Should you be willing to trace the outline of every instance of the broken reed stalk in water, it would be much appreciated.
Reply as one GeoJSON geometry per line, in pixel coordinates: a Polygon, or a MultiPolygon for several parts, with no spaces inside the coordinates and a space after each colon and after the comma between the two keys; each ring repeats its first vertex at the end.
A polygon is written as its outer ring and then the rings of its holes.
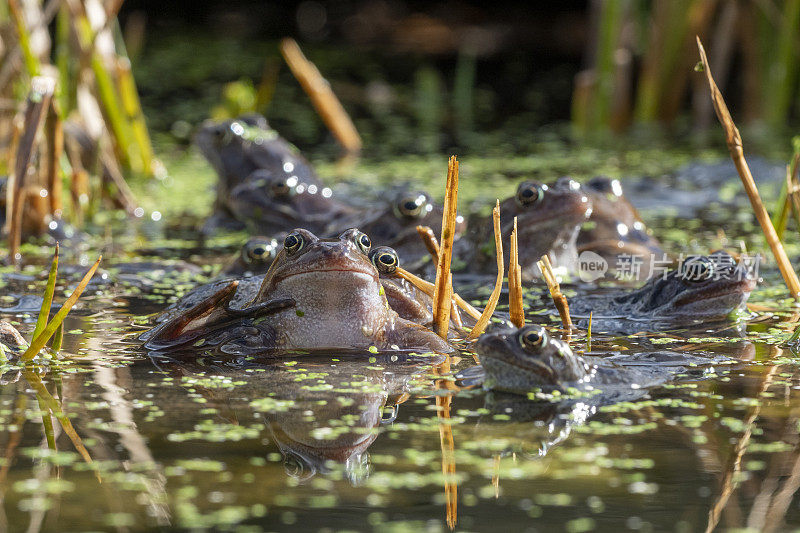
{"type": "Polygon", "coordinates": [[[558,281],[554,273],[548,256],[545,255],[537,264],[547,285],[555,305],[559,313],[563,327],[568,333],[573,329],[573,325],[569,310],[569,306],[566,298],[561,291],[558,281]]]}
{"type": "MultiPolygon", "coordinates": [[[[434,262],[438,265],[440,248],[436,237],[432,229],[427,226],[417,226],[416,229],[434,262]]],[[[455,301],[460,298],[464,305],[469,306],[475,314],[466,308],[465,309],[474,318],[480,314],[453,291],[452,295],[451,314],[456,325],[460,330],[463,326],[457,305],[462,305],[455,301]]]]}
{"type": "Polygon", "coordinates": [[[521,268],[518,261],[517,217],[513,221],[513,227],[510,238],[510,259],[508,276],[509,292],[509,310],[510,320],[516,327],[520,328],[524,326],[525,322],[521,282],[521,268]]]}
{"type": "Polygon", "coordinates": [[[474,340],[484,332],[488,323],[496,308],[501,293],[505,269],[503,255],[499,200],[497,200],[492,212],[498,275],[497,276],[496,283],[482,314],[481,314],[468,337],[468,340],[474,340]]]}
{"type": "Polygon", "coordinates": [[[86,274],[78,285],[53,318],[42,331],[39,335],[33,338],[29,346],[19,359],[26,363],[33,359],[46,344],[59,328],[69,312],[85,289],[98,267],[103,256],[100,256],[86,274]]]}
{"type": "Polygon", "coordinates": [[[442,231],[441,235],[439,260],[437,264],[437,270],[433,300],[433,317],[434,331],[441,337],[446,339],[449,327],[450,317],[450,302],[453,293],[452,286],[451,264],[457,214],[458,174],[458,162],[455,156],[451,156],[448,163],[448,171],[443,210],[442,231]]]}
{"type": "Polygon", "coordinates": [[[330,85],[321,74],[314,64],[307,59],[294,39],[286,38],[280,41],[280,51],[295,77],[311,100],[313,105],[329,129],[348,153],[358,153],[362,147],[362,141],[352,121],[332,90],[330,85]]]}
{"type": "Polygon", "coordinates": [[[425,226],[418,225],[416,229],[426,248],[436,264],[438,264],[440,249],[438,241],[432,228],[425,226]]]}
{"type": "Polygon", "coordinates": [[[744,155],[741,136],[732,118],[722,95],[713,78],[705,51],[698,36],[697,43],[701,60],[711,92],[711,98],[718,118],[725,131],[727,145],[732,158],[768,244],[774,256],[786,284],[793,298],[800,299],[800,283],[764,206],[744,155]]]}

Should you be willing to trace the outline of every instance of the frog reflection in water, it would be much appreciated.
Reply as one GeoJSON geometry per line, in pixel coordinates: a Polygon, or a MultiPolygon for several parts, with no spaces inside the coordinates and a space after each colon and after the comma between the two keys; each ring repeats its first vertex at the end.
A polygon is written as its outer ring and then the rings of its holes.
{"type": "MultiPolygon", "coordinates": [[[[259,170],[279,180],[288,180],[292,178],[296,182],[295,186],[307,188],[314,185],[322,192],[323,186],[308,162],[299,151],[270,128],[263,116],[253,114],[226,121],[205,123],[196,134],[195,141],[203,154],[218,173],[217,195],[214,205],[214,213],[203,228],[206,233],[210,232],[219,226],[237,229],[242,227],[241,220],[229,204],[232,191],[247,180],[255,171],[259,170]]],[[[281,228],[287,230],[295,226],[281,228]]]]}
{"type": "Polygon", "coordinates": [[[165,312],[158,325],[141,336],[146,347],[153,351],[217,349],[223,353],[236,354],[298,350],[342,349],[365,350],[373,347],[382,350],[408,349],[441,352],[453,351],[451,346],[422,325],[403,318],[389,305],[376,268],[369,258],[371,243],[367,235],[355,229],[346,230],[337,239],[320,239],[307,230],[297,229],[286,237],[283,248],[263,279],[256,276],[239,281],[221,280],[194,291],[165,312]]]}
{"type": "Polygon", "coordinates": [[[289,368],[282,363],[265,364],[250,360],[217,362],[193,359],[179,362],[156,361],[160,369],[168,372],[179,382],[192,381],[192,389],[205,397],[205,405],[215,409],[223,418],[238,422],[253,419],[253,414],[263,416],[268,436],[281,451],[287,475],[303,483],[318,474],[324,475],[336,470],[339,464],[350,483],[358,484],[369,475],[369,448],[379,436],[381,426],[394,420],[405,400],[419,388],[433,389],[433,385],[426,376],[433,365],[441,362],[444,356],[430,358],[399,355],[376,355],[369,361],[350,357],[334,355],[301,358],[289,368]],[[233,389],[215,388],[205,389],[201,383],[210,376],[231,376],[239,384],[233,389]],[[267,396],[268,402],[258,401],[267,396]]]}
{"type": "Polygon", "coordinates": [[[601,256],[608,264],[612,271],[624,257],[634,257],[641,260],[640,267],[642,272],[649,272],[653,260],[662,261],[665,254],[659,243],[648,231],[638,213],[631,203],[624,197],[620,181],[602,176],[596,176],[581,186],[593,205],[590,218],[582,225],[577,238],[577,252],[591,251],[601,256]]]}
{"type": "MultiPolygon", "coordinates": [[[[517,217],[519,257],[523,280],[531,281],[539,278],[539,271],[536,265],[543,255],[548,255],[554,268],[562,267],[573,271],[577,265],[576,239],[580,226],[591,214],[591,202],[578,183],[570,178],[564,177],[549,185],[528,180],[520,183],[514,196],[503,201],[500,206],[503,239],[507,243],[513,228],[513,218],[517,217]]],[[[482,251],[478,265],[483,270],[490,269],[494,261],[494,245],[490,220],[483,223],[482,228],[474,237],[482,251]]],[[[508,247],[504,245],[504,256],[508,265],[508,247]]]]}

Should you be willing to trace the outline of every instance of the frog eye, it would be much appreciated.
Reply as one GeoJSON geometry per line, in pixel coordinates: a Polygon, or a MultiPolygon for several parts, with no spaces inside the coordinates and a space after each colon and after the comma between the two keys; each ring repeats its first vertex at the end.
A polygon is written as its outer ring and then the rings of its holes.
{"type": "Polygon", "coordinates": [[[233,134],[229,127],[222,125],[217,125],[213,130],[213,135],[214,139],[217,143],[222,145],[227,144],[232,140],[233,134]]]}
{"type": "Polygon", "coordinates": [[[275,198],[285,198],[291,196],[295,190],[289,180],[287,179],[278,178],[273,180],[269,183],[269,190],[271,195],[275,198]]]}
{"type": "Polygon", "coordinates": [[[304,245],[304,240],[301,234],[297,232],[289,234],[284,241],[284,248],[289,255],[292,255],[296,253],[301,250],[304,245]]]}
{"type": "Polygon", "coordinates": [[[273,259],[275,246],[274,244],[266,241],[257,241],[253,242],[248,242],[245,246],[245,259],[251,263],[265,263],[273,259]]]}
{"type": "Polygon", "coordinates": [[[715,271],[713,261],[707,257],[703,256],[690,256],[679,266],[678,274],[683,280],[693,282],[700,282],[708,280],[713,277],[715,271]]]}
{"type": "Polygon", "coordinates": [[[539,203],[543,198],[547,186],[538,184],[531,182],[522,182],[518,188],[516,196],[517,202],[522,206],[527,206],[539,203]]]}
{"type": "Polygon", "coordinates": [[[395,207],[396,212],[402,217],[413,218],[420,218],[426,215],[428,211],[427,207],[429,202],[425,194],[417,194],[415,195],[405,196],[398,201],[395,207]]]}
{"type": "Polygon", "coordinates": [[[371,241],[369,237],[365,234],[361,232],[356,231],[354,240],[359,248],[365,255],[369,255],[371,247],[371,241]]]}
{"type": "Polygon", "coordinates": [[[399,258],[396,251],[389,247],[382,246],[375,249],[370,255],[370,259],[380,274],[390,274],[394,273],[399,265],[399,258]]]}
{"type": "Polygon", "coordinates": [[[547,341],[547,336],[543,328],[533,327],[523,328],[518,334],[518,339],[521,346],[527,350],[537,350],[546,345],[547,341]]]}

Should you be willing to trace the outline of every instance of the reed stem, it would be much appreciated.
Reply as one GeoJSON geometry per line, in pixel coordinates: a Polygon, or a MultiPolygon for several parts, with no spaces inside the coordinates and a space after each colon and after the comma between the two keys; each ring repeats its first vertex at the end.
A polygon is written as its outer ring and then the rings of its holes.
{"type": "Polygon", "coordinates": [[[468,337],[468,340],[473,340],[478,338],[485,330],[496,308],[501,293],[505,269],[503,255],[499,200],[496,200],[496,205],[492,212],[497,266],[497,276],[495,285],[482,314],[481,314],[468,337]]]}
{"type": "Polygon", "coordinates": [[[735,125],[722,95],[713,78],[705,51],[698,36],[697,43],[701,59],[711,92],[711,96],[717,116],[726,134],[726,141],[732,158],[768,244],[778,264],[779,269],[793,298],[800,299],[800,283],[764,206],[744,155],[741,136],[735,125]]]}
{"type": "Polygon", "coordinates": [[[451,264],[457,212],[458,178],[458,161],[454,155],[449,160],[443,212],[442,228],[439,259],[438,263],[433,301],[433,311],[434,329],[439,336],[446,339],[449,327],[450,317],[450,307],[449,303],[452,297],[452,285],[451,264]]]}
{"type": "Polygon", "coordinates": [[[510,260],[508,276],[509,290],[509,310],[510,320],[516,327],[521,328],[525,325],[525,321],[523,301],[521,281],[521,269],[518,258],[519,251],[518,246],[517,218],[515,217],[513,221],[513,228],[510,237],[510,260]]]}
{"type": "Polygon", "coordinates": [[[280,51],[295,77],[310,98],[313,105],[329,129],[343,148],[350,153],[356,153],[360,152],[362,145],[361,139],[352,121],[335,95],[330,85],[321,74],[315,65],[307,59],[294,39],[289,38],[281,40],[280,51]]]}

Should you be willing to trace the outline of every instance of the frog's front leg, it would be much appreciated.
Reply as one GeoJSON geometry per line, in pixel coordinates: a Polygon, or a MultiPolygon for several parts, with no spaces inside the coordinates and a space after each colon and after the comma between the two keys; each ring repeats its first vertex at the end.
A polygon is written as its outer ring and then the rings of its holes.
{"type": "Polygon", "coordinates": [[[253,305],[246,308],[232,308],[230,304],[236,294],[239,282],[232,281],[210,296],[186,311],[158,325],[141,337],[148,349],[155,350],[184,346],[210,334],[221,335],[223,330],[250,322],[255,319],[292,307],[295,301],[289,299],[276,300],[253,305]]]}

